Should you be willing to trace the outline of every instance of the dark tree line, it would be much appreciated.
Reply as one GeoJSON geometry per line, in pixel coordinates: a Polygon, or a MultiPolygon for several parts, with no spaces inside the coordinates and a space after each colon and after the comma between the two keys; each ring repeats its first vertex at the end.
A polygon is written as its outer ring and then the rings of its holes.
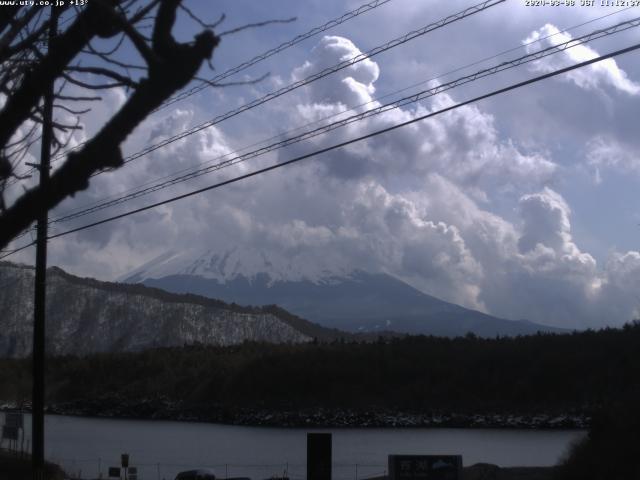
{"type": "MultiPolygon", "coordinates": [[[[620,330],[609,329],[562,335],[545,334],[512,338],[482,339],[469,336],[462,338],[411,337],[381,340],[371,343],[358,343],[348,340],[302,345],[278,345],[249,343],[233,347],[194,346],[123,354],[99,354],[84,358],[68,357],[52,359],[49,364],[48,379],[50,403],[118,394],[131,399],[161,396],[189,405],[212,403],[234,407],[299,408],[330,407],[405,409],[424,412],[439,411],[462,413],[527,413],[580,411],[588,413],[619,399],[640,395],[640,324],[632,324],[620,330]]],[[[28,362],[24,360],[5,360],[0,362],[0,399],[28,398],[29,386],[28,362]]]]}
{"type": "MultiPolygon", "coordinates": [[[[563,335],[544,334],[512,338],[481,339],[473,336],[453,339],[431,337],[381,338],[377,342],[359,343],[349,339],[298,345],[281,345],[250,343],[224,348],[197,346],[151,350],[137,353],[92,355],[84,358],[64,357],[51,359],[48,370],[49,404],[68,402],[92,406],[99,415],[101,405],[122,401],[133,402],[156,398],[168,399],[188,411],[205,411],[209,405],[222,412],[240,408],[294,411],[319,407],[344,408],[362,412],[397,409],[427,413],[481,413],[549,414],[576,413],[593,416],[587,439],[576,445],[554,474],[558,480],[624,480],[640,478],[640,322],[636,322],[621,329],[608,329],[563,335]]],[[[29,360],[0,360],[0,400],[28,401],[30,390],[29,360]]],[[[152,401],[136,415],[154,414],[152,401]]]]}

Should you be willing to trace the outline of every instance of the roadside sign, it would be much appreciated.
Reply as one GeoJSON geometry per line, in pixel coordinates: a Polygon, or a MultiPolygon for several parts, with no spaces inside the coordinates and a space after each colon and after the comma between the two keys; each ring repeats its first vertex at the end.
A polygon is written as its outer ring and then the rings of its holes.
{"type": "Polygon", "coordinates": [[[19,428],[10,426],[3,426],[2,429],[2,438],[10,440],[18,440],[19,432],[19,428]]]}
{"type": "Polygon", "coordinates": [[[109,467],[108,472],[108,476],[111,477],[120,478],[120,467],[109,467]]]}
{"type": "Polygon", "coordinates": [[[462,455],[389,455],[388,460],[389,476],[389,480],[462,480],[462,455]]]}
{"type": "Polygon", "coordinates": [[[23,413],[18,413],[12,412],[5,414],[5,426],[10,427],[19,428],[23,428],[23,413]]]}
{"type": "Polygon", "coordinates": [[[331,480],[332,476],[332,437],[331,433],[307,433],[307,480],[331,480]]]}
{"type": "Polygon", "coordinates": [[[129,465],[129,454],[122,454],[121,457],[121,465],[123,468],[127,468],[129,465]]]}

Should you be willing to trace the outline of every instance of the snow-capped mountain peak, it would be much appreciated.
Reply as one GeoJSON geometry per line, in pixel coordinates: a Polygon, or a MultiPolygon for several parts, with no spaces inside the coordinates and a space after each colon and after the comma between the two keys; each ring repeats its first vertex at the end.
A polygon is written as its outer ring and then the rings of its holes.
{"type": "Polygon", "coordinates": [[[317,284],[331,283],[337,278],[349,278],[355,270],[339,263],[323,257],[321,262],[310,253],[289,255],[276,252],[267,252],[261,249],[246,247],[235,247],[221,253],[213,250],[199,251],[187,250],[166,252],[123,276],[118,280],[130,282],[141,282],[148,279],[156,279],[174,275],[188,275],[215,280],[221,283],[226,283],[242,276],[250,281],[261,275],[268,277],[267,283],[305,281],[317,284]]]}
{"type": "Polygon", "coordinates": [[[221,253],[210,250],[202,251],[169,252],[144,265],[123,279],[129,283],[139,283],[177,293],[192,293],[241,305],[277,305],[300,317],[327,327],[354,332],[391,330],[402,333],[452,336],[463,335],[470,331],[480,336],[513,335],[554,330],[548,326],[502,319],[440,300],[416,289],[390,274],[382,271],[374,272],[347,267],[339,261],[340,255],[321,254],[308,249],[300,253],[268,252],[257,248],[237,247],[221,253]]]}

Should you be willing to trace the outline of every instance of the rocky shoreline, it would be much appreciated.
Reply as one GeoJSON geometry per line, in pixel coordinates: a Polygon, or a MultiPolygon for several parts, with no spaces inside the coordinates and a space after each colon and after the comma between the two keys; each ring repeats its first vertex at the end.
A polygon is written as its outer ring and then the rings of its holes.
{"type": "MultiPolygon", "coordinates": [[[[232,407],[214,404],[198,405],[187,405],[161,397],[134,401],[117,397],[106,397],[98,399],[88,399],[49,404],[45,412],[51,414],[90,417],[201,422],[248,426],[307,428],[495,428],[530,429],[585,429],[589,427],[591,418],[587,415],[578,413],[555,414],[551,413],[490,413],[462,414],[458,413],[393,411],[375,407],[368,409],[326,408],[281,409],[277,410],[264,408],[232,407]]],[[[16,404],[5,403],[0,405],[1,410],[12,410],[18,408],[16,404]]],[[[26,411],[30,411],[30,405],[26,404],[21,407],[26,411]]]]}

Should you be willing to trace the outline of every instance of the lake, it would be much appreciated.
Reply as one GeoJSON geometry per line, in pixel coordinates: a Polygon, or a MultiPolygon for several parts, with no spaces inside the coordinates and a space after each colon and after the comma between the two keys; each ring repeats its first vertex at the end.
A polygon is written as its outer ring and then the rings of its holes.
{"type": "MultiPolygon", "coordinates": [[[[502,466],[550,466],[558,461],[571,443],[583,437],[586,432],[578,430],[550,430],[546,431],[499,429],[309,429],[269,428],[166,421],[144,421],[88,418],[61,416],[46,416],[46,458],[60,464],[71,474],[81,473],[84,478],[107,477],[108,467],[119,466],[121,452],[130,454],[130,465],[137,467],[139,480],[173,480],[177,472],[199,467],[212,467],[218,477],[245,476],[258,480],[287,472],[291,479],[303,479],[306,475],[306,431],[333,431],[333,479],[338,480],[361,480],[386,473],[387,454],[462,454],[464,466],[480,462],[492,463],[502,466]]],[[[30,438],[30,418],[27,414],[25,421],[27,444],[30,438]]]]}

